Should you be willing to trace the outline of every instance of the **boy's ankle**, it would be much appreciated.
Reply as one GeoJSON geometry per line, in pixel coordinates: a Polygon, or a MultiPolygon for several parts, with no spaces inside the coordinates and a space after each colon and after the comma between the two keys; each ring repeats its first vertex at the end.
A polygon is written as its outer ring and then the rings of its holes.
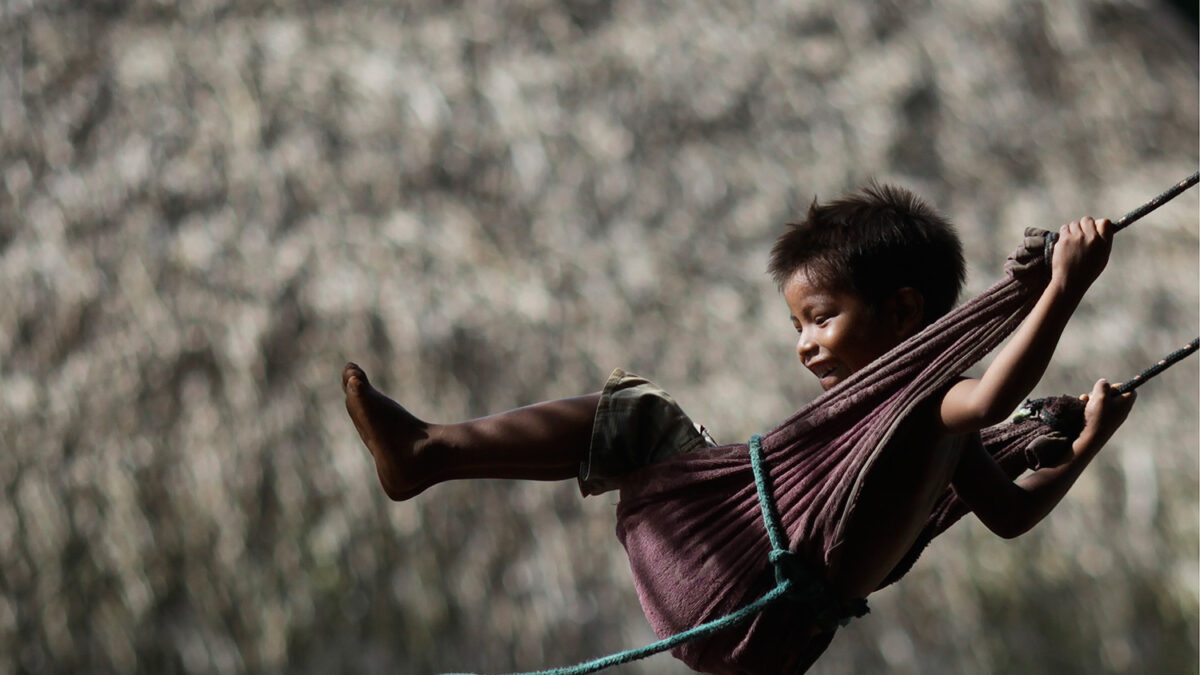
{"type": "Polygon", "coordinates": [[[439,472],[439,463],[445,459],[448,443],[445,425],[428,424],[424,430],[424,434],[413,442],[410,451],[403,461],[403,473],[410,483],[424,484],[432,480],[439,472]]]}

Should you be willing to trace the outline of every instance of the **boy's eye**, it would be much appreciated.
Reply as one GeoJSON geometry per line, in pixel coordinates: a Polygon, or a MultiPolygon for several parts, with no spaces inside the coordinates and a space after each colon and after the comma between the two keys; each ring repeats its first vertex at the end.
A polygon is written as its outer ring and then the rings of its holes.
{"type": "Polygon", "coordinates": [[[824,326],[828,321],[830,317],[825,315],[819,315],[814,319],[814,323],[818,326],[824,326]]]}

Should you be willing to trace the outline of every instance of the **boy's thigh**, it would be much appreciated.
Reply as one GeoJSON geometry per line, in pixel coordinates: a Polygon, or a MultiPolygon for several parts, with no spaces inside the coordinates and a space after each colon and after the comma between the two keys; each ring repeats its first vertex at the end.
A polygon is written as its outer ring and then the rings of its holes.
{"type": "Polygon", "coordinates": [[[605,385],[597,408],[590,450],[582,463],[579,478],[581,490],[585,495],[601,493],[618,487],[621,477],[643,466],[710,445],[710,441],[667,392],[645,378],[616,369],[605,385]]]}

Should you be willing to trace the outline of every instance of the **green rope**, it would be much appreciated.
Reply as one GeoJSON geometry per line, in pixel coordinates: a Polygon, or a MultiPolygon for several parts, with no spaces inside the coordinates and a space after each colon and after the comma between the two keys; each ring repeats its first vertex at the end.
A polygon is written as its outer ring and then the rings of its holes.
{"type": "Polygon", "coordinates": [[[789,589],[777,586],[758,600],[729,615],[698,626],[643,647],[632,649],[576,665],[526,673],[519,675],[580,675],[597,672],[604,669],[649,657],[690,641],[706,637],[720,631],[746,621],[784,597],[789,589]]]}
{"type": "Polygon", "coordinates": [[[762,456],[761,435],[756,434],[749,440],[749,448],[752,468],[754,472],[755,483],[763,516],[764,523],[772,549],[772,554],[781,551],[787,551],[786,536],[776,510],[773,494],[770,484],[770,477],[765,468],[762,456]]]}
{"type": "MultiPolygon", "coordinates": [[[[756,601],[730,614],[642,647],[628,650],[575,665],[513,675],[583,675],[645,658],[668,650],[681,644],[706,637],[744,622],[786,597],[794,597],[795,582],[785,572],[783,563],[793,555],[784,545],[785,535],[777,514],[762,455],[761,436],[755,434],[749,442],[751,463],[755,478],[755,482],[767,532],[772,545],[771,560],[776,569],[776,586],[756,601]]],[[[465,674],[445,674],[450,675],[469,675],[465,674]]]]}

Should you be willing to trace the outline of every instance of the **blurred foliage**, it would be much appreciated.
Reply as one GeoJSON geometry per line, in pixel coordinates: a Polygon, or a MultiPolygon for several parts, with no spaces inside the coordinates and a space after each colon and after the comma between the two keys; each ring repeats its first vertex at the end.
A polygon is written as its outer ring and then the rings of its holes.
{"type": "MultiPolygon", "coordinates": [[[[795,364],[790,326],[762,269],[774,234],[817,195],[827,199],[872,177],[907,185],[933,200],[962,227],[975,291],[989,285],[1025,225],[1052,226],[1087,213],[1116,217],[1197,167],[1197,30],[1164,4],[1087,0],[838,3],[616,2],[593,0],[486,2],[7,1],[0,4],[0,647],[0,672],[427,672],[551,667],[649,641],[613,525],[613,495],[580,501],[575,485],[492,481],[438,486],[410,503],[387,503],[342,407],[339,368],[352,358],[417,414],[441,422],[596,389],[618,364],[657,379],[721,440],[741,439],[782,419],[816,392],[795,364]]],[[[842,633],[815,672],[972,673],[1196,673],[1198,621],[1198,367],[1193,359],[1146,388],[1131,420],[1051,519],[1019,541],[998,541],[970,522],[939,539],[908,580],[874,599],[874,613],[842,633]]],[[[1110,266],[1071,325],[1040,393],[1084,392],[1099,375],[1118,380],[1194,336],[1198,325],[1197,198],[1194,191],[1121,236],[1110,266]]],[[[684,672],[666,656],[625,672],[684,672]]]]}

